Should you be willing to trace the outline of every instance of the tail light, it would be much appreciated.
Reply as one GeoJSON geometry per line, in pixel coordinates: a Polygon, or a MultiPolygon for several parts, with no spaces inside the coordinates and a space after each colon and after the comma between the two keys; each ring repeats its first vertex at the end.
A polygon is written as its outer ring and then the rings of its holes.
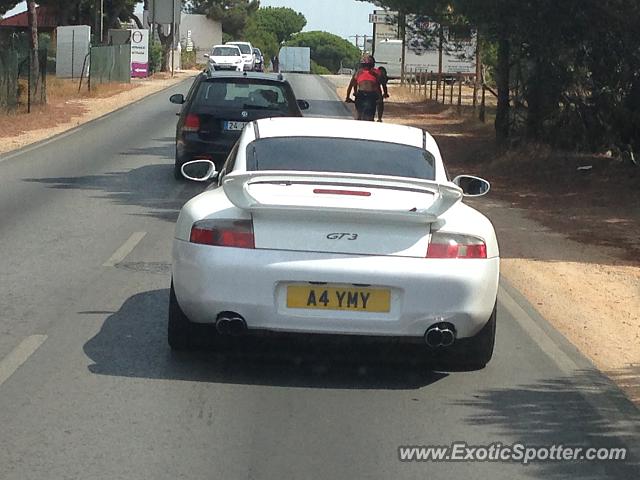
{"type": "Polygon", "coordinates": [[[485,241],[476,237],[456,234],[440,233],[434,233],[431,238],[427,253],[427,258],[465,259],[482,259],[487,258],[487,251],[485,241]]]}
{"type": "Polygon", "coordinates": [[[185,122],[182,128],[183,131],[188,132],[198,132],[200,128],[200,117],[196,114],[188,114],[185,119],[185,122]]]}
{"type": "Polygon", "coordinates": [[[254,249],[255,245],[252,220],[227,220],[217,219],[215,220],[205,220],[194,223],[191,230],[190,241],[192,243],[216,246],[221,246],[250,249],[254,249]]]}

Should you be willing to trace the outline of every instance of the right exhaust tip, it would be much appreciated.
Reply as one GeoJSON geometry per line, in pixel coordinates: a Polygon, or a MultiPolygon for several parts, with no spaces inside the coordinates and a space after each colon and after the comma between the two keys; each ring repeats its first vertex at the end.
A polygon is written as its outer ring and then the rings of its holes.
{"type": "Polygon", "coordinates": [[[436,348],[442,345],[442,341],[443,335],[441,330],[437,327],[434,327],[427,330],[425,334],[425,341],[428,346],[432,348],[436,348]]]}

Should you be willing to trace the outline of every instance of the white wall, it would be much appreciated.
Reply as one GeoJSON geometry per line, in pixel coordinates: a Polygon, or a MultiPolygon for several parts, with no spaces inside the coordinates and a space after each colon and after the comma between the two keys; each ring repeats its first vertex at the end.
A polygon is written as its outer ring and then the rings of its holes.
{"type": "Polygon", "coordinates": [[[180,39],[183,49],[186,43],[188,32],[191,31],[191,38],[197,50],[197,61],[200,63],[206,63],[207,61],[203,54],[209,53],[211,49],[214,45],[222,43],[222,26],[220,22],[214,21],[209,19],[204,15],[186,14],[182,14],[180,29],[180,39]]]}

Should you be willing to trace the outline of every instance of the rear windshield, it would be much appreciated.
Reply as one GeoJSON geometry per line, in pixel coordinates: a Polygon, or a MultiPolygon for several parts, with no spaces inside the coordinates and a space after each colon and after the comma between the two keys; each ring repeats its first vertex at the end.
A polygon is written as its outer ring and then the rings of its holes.
{"type": "Polygon", "coordinates": [[[272,170],[324,171],[328,172],[385,175],[435,180],[435,160],[432,154],[420,148],[397,144],[368,140],[315,137],[262,138],[249,144],[247,148],[247,171],[272,170]]]}
{"type": "Polygon", "coordinates": [[[250,79],[229,79],[222,81],[206,81],[201,83],[195,98],[194,105],[201,107],[259,110],[289,111],[289,105],[286,92],[282,85],[277,83],[267,83],[263,81],[250,79]]]}
{"type": "Polygon", "coordinates": [[[214,56],[240,56],[240,53],[237,48],[233,47],[217,47],[213,49],[212,54],[214,56]]]}
{"type": "Polygon", "coordinates": [[[252,54],[252,51],[250,46],[246,44],[234,44],[238,46],[243,54],[252,54]]]}

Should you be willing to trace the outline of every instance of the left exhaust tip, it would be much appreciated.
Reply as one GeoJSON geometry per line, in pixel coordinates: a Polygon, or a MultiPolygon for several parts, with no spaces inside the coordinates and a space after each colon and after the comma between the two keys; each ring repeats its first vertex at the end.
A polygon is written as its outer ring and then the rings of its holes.
{"type": "Polygon", "coordinates": [[[232,312],[226,312],[219,315],[216,321],[215,326],[219,334],[231,336],[242,336],[247,330],[247,324],[243,317],[232,312]]]}

